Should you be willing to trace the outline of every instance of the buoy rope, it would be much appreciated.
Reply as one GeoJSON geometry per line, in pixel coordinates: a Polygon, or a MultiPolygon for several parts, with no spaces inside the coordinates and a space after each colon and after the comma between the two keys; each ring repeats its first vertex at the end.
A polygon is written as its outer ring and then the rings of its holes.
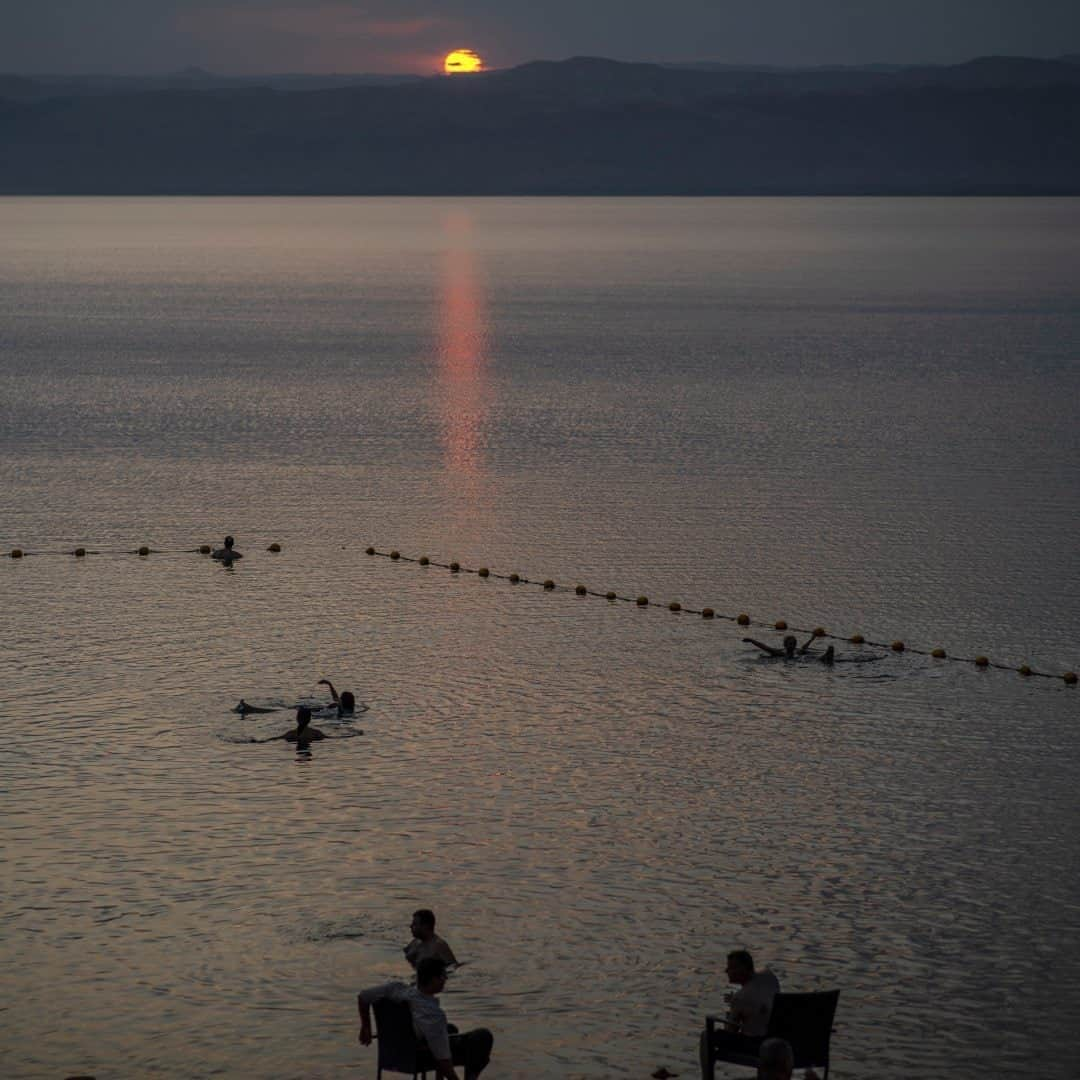
{"type": "MultiPolygon", "coordinates": [[[[85,557],[95,555],[135,555],[144,556],[162,554],[211,554],[212,550],[211,545],[206,544],[193,548],[171,549],[159,549],[144,545],[132,549],[110,548],[92,549],[80,546],[73,549],[55,550],[44,550],[15,548],[1,554],[14,559],[28,557],[51,556],[85,557]]],[[[266,550],[272,552],[282,551],[281,545],[275,542],[269,545],[266,550]]]]}
{"type": "Polygon", "coordinates": [[[900,653],[908,653],[956,663],[971,664],[981,669],[992,668],[1005,671],[1014,671],[1026,677],[1037,677],[1062,680],[1068,685],[1077,685],[1077,674],[1071,671],[1060,674],[1037,670],[1026,664],[1015,666],[991,661],[985,656],[963,657],[950,654],[940,647],[929,649],[910,646],[898,639],[887,643],[867,639],[860,634],[845,635],[829,632],[823,626],[809,627],[791,626],[783,619],[770,623],[753,619],[745,612],[734,615],[719,612],[709,607],[697,608],[685,606],[677,601],[659,602],[642,595],[634,597],[620,595],[613,591],[602,592],[577,583],[573,586],[559,584],[550,579],[538,579],[515,573],[499,573],[485,566],[477,568],[466,567],[455,561],[441,562],[427,556],[408,556],[395,549],[384,552],[368,545],[366,554],[392,560],[447,569],[453,573],[472,574],[485,579],[496,579],[514,584],[535,585],[547,591],[556,591],[649,607],[665,608],[673,613],[698,615],[707,620],[723,620],[742,626],[812,635],[813,639],[824,639],[900,653]]]}

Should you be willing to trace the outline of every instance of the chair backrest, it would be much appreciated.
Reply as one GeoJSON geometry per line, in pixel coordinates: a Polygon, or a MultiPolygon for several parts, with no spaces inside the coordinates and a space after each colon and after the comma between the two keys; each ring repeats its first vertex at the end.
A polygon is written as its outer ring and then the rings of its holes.
{"type": "Polygon", "coordinates": [[[778,1037],[787,1040],[793,1048],[796,1068],[806,1068],[812,1066],[829,1066],[829,1045],[833,1022],[838,1002],[839,991],[806,993],[779,993],[774,997],[768,1027],[768,1037],[778,1037]]]}
{"type": "Polygon", "coordinates": [[[415,1074],[419,1069],[419,1053],[418,1042],[412,1023],[411,1011],[407,1002],[393,1001],[387,997],[373,1003],[372,1010],[374,1015],[378,1046],[378,1069],[415,1074]]]}

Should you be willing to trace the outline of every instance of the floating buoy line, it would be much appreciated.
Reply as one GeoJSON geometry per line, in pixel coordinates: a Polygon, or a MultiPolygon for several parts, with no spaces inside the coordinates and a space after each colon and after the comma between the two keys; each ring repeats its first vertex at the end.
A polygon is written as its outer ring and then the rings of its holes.
{"type": "MultiPolygon", "coordinates": [[[[492,578],[514,584],[538,585],[545,591],[572,592],[579,596],[601,598],[609,602],[629,603],[641,608],[660,607],[677,614],[697,615],[706,620],[723,620],[742,626],[810,634],[815,637],[901,653],[907,652],[940,660],[973,665],[978,668],[1014,671],[1023,677],[1061,679],[1066,685],[1075,686],[1078,682],[1077,673],[1070,671],[1058,674],[1036,670],[1026,663],[1016,666],[994,662],[982,654],[971,657],[952,656],[941,646],[928,649],[914,647],[899,639],[888,643],[869,640],[859,633],[844,635],[829,632],[822,625],[811,628],[790,625],[783,619],[767,622],[752,619],[748,613],[727,614],[715,611],[712,607],[695,608],[685,606],[678,601],[658,602],[645,595],[622,596],[611,590],[603,592],[591,589],[580,583],[571,586],[558,584],[551,579],[535,580],[515,572],[506,574],[496,572],[485,566],[474,568],[464,567],[457,561],[442,563],[425,556],[413,557],[403,555],[396,549],[385,552],[370,546],[365,549],[367,554],[420,565],[445,568],[454,574],[473,574],[483,579],[492,578]]],[[[27,557],[62,556],[81,558],[98,555],[135,555],[142,558],[163,554],[211,554],[211,544],[202,544],[195,548],[157,549],[144,545],[131,549],[89,549],[82,546],[64,550],[30,550],[16,547],[3,554],[15,560],[27,557]]],[[[283,547],[275,541],[264,550],[279,554],[283,547]]]]}
{"type": "MultiPolygon", "coordinates": [[[[157,549],[145,544],[133,549],[89,549],[83,546],[64,550],[29,550],[16,547],[2,554],[13,559],[42,556],[71,556],[79,558],[96,555],[136,555],[142,557],[160,554],[185,554],[194,553],[209,555],[212,551],[211,545],[205,543],[195,548],[173,549],[157,549]]],[[[277,553],[282,551],[281,545],[275,541],[267,547],[265,551],[277,553]]]]}
{"type": "Polygon", "coordinates": [[[475,569],[463,566],[457,561],[442,563],[427,556],[413,557],[402,555],[399,550],[381,551],[369,545],[365,554],[419,565],[439,567],[456,574],[473,574],[481,578],[502,580],[514,584],[536,585],[548,592],[557,591],[604,599],[609,602],[629,603],[641,608],[654,607],[664,608],[673,613],[697,615],[706,620],[723,620],[742,626],[810,634],[815,638],[827,639],[899,653],[907,653],[976,666],[979,670],[992,668],[1005,671],[1015,671],[1023,677],[1037,677],[1063,680],[1066,685],[1077,685],[1078,677],[1074,671],[1057,674],[1036,670],[1026,663],[1017,667],[992,661],[986,656],[963,657],[949,654],[943,647],[927,649],[912,646],[899,639],[888,642],[871,641],[859,633],[845,635],[829,632],[823,625],[810,628],[790,625],[783,619],[767,622],[752,619],[748,613],[727,614],[715,611],[712,607],[694,608],[685,606],[678,601],[660,602],[643,595],[634,597],[618,595],[614,590],[602,592],[588,588],[584,584],[560,585],[550,579],[533,579],[517,573],[502,574],[483,566],[475,569]]]}

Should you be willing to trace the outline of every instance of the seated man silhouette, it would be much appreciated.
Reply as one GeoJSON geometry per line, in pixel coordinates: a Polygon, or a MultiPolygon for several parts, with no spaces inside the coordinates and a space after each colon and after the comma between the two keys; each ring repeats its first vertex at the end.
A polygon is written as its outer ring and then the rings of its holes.
{"type": "Polygon", "coordinates": [[[460,1034],[450,1034],[446,1017],[439,1004],[437,995],[444,989],[446,981],[446,964],[436,956],[421,960],[417,969],[417,983],[413,987],[399,981],[393,981],[363,990],[357,997],[361,1021],[359,1040],[365,1046],[372,1043],[371,1006],[383,999],[404,1003],[409,1007],[414,1031],[432,1057],[437,1080],[460,1080],[453,1065],[458,1064],[464,1067],[465,1080],[475,1080],[489,1063],[493,1042],[492,1032],[482,1028],[460,1034]]]}
{"type": "MultiPolygon", "coordinates": [[[[727,955],[726,973],[730,983],[738,986],[739,990],[724,995],[728,1005],[728,1015],[725,1021],[726,1030],[721,1030],[716,1033],[721,1050],[756,1056],[767,1033],[773,999],[780,989],[776,976],[767,969],[756,972],[751,954],[745,950],[735,950],[727,955]]],[[[703,1077],[711,1077],[712,1073],[708,1067],[709,1051],[706,1035],[703,1031],[701,1039],[701,1060],[703,1077]]]]}

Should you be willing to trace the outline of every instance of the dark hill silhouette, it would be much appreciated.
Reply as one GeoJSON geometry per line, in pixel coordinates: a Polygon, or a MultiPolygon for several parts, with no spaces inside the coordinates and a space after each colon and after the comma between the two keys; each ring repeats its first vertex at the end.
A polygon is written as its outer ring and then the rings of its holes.
{"type": "Polygon", "coordinates": [[[538,62],[503,71],[391,83],[269,88],[249,79],[220,87],[209,74],[194,77],[200,86],[0,100],[0,193],[532,194],[1080,193],[1080,66],[1058,61],[988,58],[955,67],[893,70],[717,71],[579,58],[561,63],[538,62]]]}

